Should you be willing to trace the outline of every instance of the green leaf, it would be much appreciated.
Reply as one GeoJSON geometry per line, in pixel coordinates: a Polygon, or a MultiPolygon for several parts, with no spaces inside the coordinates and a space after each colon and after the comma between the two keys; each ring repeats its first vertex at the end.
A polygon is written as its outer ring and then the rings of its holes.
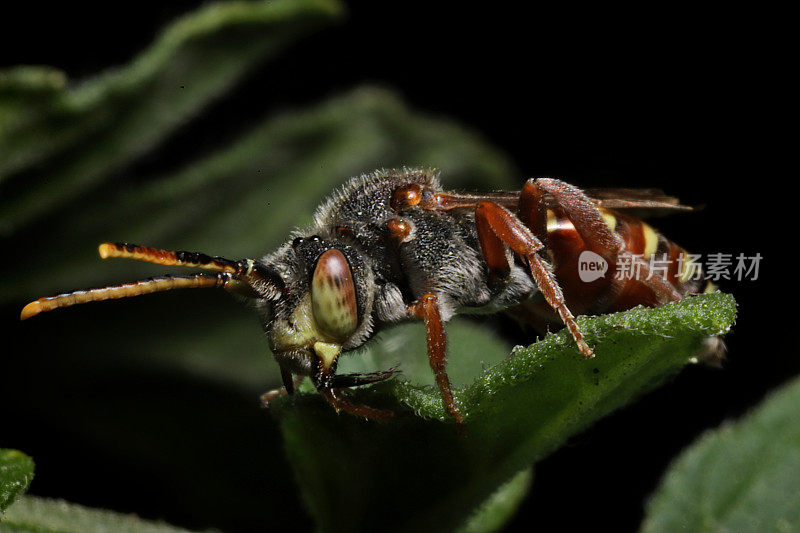
{"type": "Polygon", "coordinates": [[[167,28],[149,48],[123,68],[108,71],[76,85],[68,85],[64,75],[52,69],[23,67],[0,73],[0,210],[0,232],[10,235],[46,212],[69,204],[83,192],[94,188],[122,166],[148,151],[208,103],[226,91],[254,66],[271,57],[311,29],[339,14],[339,4],[332,0],[278,0],[267,2],[231,2],[212,4],[182,18],[167,28]]]}
{"type": "Polygon", "coordinates": [[[145,521],[133,515],[89,508],[57,500],[25,496],[7,512],[0,525],[0,532],[31,533],[103,533],[107,532],[122,533],[178,533],[188,531],[160,522],[145,521]]]}
{"type": "Polygon", "coordinates": [[[32,459],[23,453],[16,450],[8,449],[0,449],[0,519],[1,521],[3,511],[9,507],[15,500],[15,499],[27,489],[33,477],[34,471],[34,463],[32,459]]]}
{"type": "Polygon", "coordinates": [[[642,528],[643,532],[674,531],[797,531],[800,520],[800,377],[773,393],[752,412],[736,422],[727,423],[717,429],[708,432],[682,454],[669,469],[660,486],[648,503],[646,517],[642,528]]]}
{"type": "MultiPolygon", "coordinates": [[[[301,394],[277,399],[272,408],[282,426],[287,452],[310,510],[324,531],[366,530],[378,523],[392,530],[409,530],[429,526],[433,516],[439,529],[448,530],[464,524],[475,507],[484,502],[499,486],[601,417],[626,404],[675,373],[699,353],[706,337],[726,333],[735,318],[735,302],[731,296],[718,293],[692,297],[654,309],[638,308],[622,313],[578,320],[590,344],[596,345],[596,358],[583,360],[566,330],[550,336],[529,347],[514,350],[513,355],[488,369],[470,384],[454,392],[466,422],[466,436],[461,436],[444,410],[436,388],[397,379],[358,391],[356,401],[391,408],[404,415],[389,422],[369,422],[347,415],[338,416],[317,394],[301,394]]],[[[460,351],[451,350],[450,368],[482,354],[462,347],[460,351]]],[[[424,353],[408,354],[407,359],[425,357],[424,353]]]]}

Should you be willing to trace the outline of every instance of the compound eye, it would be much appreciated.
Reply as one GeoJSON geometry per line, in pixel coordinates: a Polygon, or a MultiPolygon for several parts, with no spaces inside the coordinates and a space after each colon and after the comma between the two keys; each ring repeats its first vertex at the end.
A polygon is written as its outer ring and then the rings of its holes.
{"type": "Polygon", "coordinates": [[[355,288],[351,271],[344,255],[338,249],[330,249],[322,254],[317,263],[313,277],[311,287],[312,311],[316,322],[322,332],[338,341],[344,341],[356,330],[358,321],[355,288]]]}

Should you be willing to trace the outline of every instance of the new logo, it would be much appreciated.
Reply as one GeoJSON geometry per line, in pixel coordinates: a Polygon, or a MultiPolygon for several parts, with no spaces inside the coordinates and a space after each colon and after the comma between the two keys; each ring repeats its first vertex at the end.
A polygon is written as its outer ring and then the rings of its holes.
{"type": "Polygon", "coordinates": [[[581,280],[586,283],[594,281],[604,276],[608,269],[608,264],[605,259],[596,253],[585,249],[579,256],[578,267],[579,272],[578,273],[581,280]]]}

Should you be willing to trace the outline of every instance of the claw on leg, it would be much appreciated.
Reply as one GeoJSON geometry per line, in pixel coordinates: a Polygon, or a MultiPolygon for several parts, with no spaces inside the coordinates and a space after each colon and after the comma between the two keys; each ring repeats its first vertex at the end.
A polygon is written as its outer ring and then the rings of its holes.
{"type": "Polygon", "coordinates": [[[373,408],[368,406],[351,402],[343,392],[343,388],[374,383],[387,379],[397,372],[395,368],[385,371],[370,373],[359,373],[337,376],[335,373],[336,365],[326,366],[321,360],[312,379],[317,390],[330,405],[338,412],[343,411],[349,414],[375,420],[388,419],[396,416],[393,411],[373,408]]]}
{"type": "Polygon", "coordinates": [[[362,404],[354,404],[342,394],[341,389],[335,388],[319,388],[318,391],[337,412],[343,411],[349,414],[362,417],[366,419],[377,420],[393,418],[397,415],[393,411],[373,408],[362,404]]]}
{"type": "Polygon", "coordinates": [[[260,397],[261,406],[264,408],[269,408],[271,401],[280,396],[284,396],[289,395],[285,387],[279,387],[281,388],[271,390],[262,394],[260,397]]]}

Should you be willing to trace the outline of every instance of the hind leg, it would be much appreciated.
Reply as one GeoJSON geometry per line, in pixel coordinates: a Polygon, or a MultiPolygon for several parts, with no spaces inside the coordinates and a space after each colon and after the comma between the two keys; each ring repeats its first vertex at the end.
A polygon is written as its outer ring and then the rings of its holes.
{"type": "Polygon", "coordinates": [[[484,201],[478,203],[475,210],[475,216],[478,235],[483,254],[489,266],[490,278],[507,275],[510,268],[505,253],[505,245],[509,246],[515,253],[527,261],[534,281],[547,302],[570,331],[584,357],[593,357],[593,351],[585,341],[572,313],[566,303],[563,292],[550,266],[540,256],[538,252],[545,246],[522,221],[505,208],[493,202],[484,201]]]}
{"type": "Polygon", "coordinates": [[[519,217],[543,242],[547,242],[547,206],[546,193],[553,207],[559,208],[574,227],[587,249],[599,255],[611,265],[615,265],[621,260],[620,256],[625,255],[624,260],[632,265],[639,274],[636,280],[651,289],[662,301],[675,301],[681,298],[680,292],[662,276],[652,274],[648,263],[641,258],[626,251],[623,239],[610,229],[597,206],[578,188],[559,180],[551,178],[529,179],[522,190],[519,205],[519,217]]]}

